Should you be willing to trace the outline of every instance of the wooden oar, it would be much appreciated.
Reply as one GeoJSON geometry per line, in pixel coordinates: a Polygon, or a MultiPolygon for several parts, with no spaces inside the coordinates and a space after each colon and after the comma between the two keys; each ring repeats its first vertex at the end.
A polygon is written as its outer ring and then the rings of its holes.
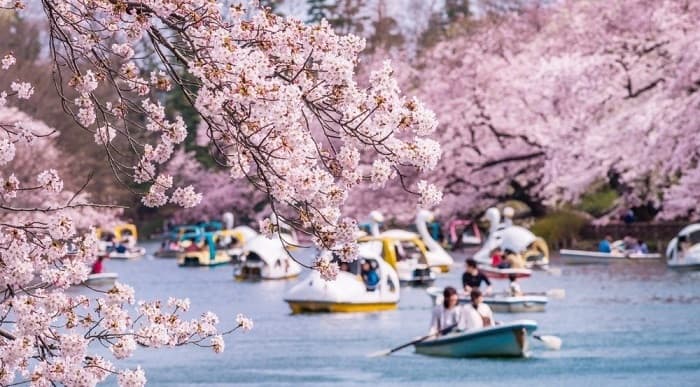
{"type": "Polygon", "coordinates": [[[402,349],[421,342],[433,337],[437,335],[441,335],[445,334],[449,332],[457,326],[457,324],[453,324],[443,329],[436,334],[431,334],[418,338],[394,348],[379,351],[368,354],[367,357],[376,357],[387,356],[393,353],[402,349]]]}
{"type": "Polygon", "coordinates": [[[544,292],[526,292],[525,295],[542,295],[555,299],[564,299],[566,295],[565,289],[550,289],[544,292]]]}
{"type": "Polygon", "coordinates": [[[562,342],[561,338],[551,335],[533,335],[533,339],[534,338],[540,341],[549,349],[554,350],[558,350],[561,348],[562,342]]]}

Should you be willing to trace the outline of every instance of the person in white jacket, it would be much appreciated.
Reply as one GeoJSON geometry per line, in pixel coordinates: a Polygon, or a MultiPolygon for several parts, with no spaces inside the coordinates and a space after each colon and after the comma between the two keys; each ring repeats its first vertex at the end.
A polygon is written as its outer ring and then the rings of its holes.
{"type": "Polygon", "coordinates": [[[463,324],[460,324],[462,329],[469,331],[489,327],[495,325],[492,310],[487,304],[483,303],[483,296],[480,290],[476,289],[471,291],[471,303],[463,306],[462,316],[463,320],[463,324]]]}
{"type": "Polygon", "coordinates": [[[464,330],[464,311],[463,307],[459,305],[459,300],[457,290],[453,287],[447,286],[443,292],[443,303],[435,307],[432,314],[431,324],[429,334],[436,335],[439,333],[443,335],[453,330],[464,330]],[[448,327],[454,327],[446,332],[445,331],[448,327]]]}

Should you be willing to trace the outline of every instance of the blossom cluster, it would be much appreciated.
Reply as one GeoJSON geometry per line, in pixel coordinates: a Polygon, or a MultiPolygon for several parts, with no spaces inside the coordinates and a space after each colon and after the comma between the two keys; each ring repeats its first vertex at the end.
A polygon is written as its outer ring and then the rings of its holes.
{"type": "MultiPolygon", "coordinates": [[[[297,222],[312,230],[321,249],[347,244],[347,228],[341,223],[341,208],[349,192],[366,182],[379,189],[398,176],[411,171],[428,171],[435,167],[440,156],[440,145],[430,138],[438,124],[434,115],[419,99],[402,96],[389,61],[371,74],[369,87],[361,87],[355,77],[355,67],[365,42],[355,36],[338,36],[326,22],[311,27],[293,18],[283,18],[260,9],[247,9],[237,4],[223,11],[217,2],[178,1],[176,6],[171,1],[157,0],[136,6],[129,3],[119,8],[108,2],[60,1],[49,1],[46,6],[56,12],[51,37],[61,55],[83,65],[74,70],[69,84],[80,96],[74,100],[77,122],[95,133],[96,143],[115,148],[114,134],[128,137],[134,122],[129,113],[136,110],[142,118],[141,127],[155,143],[147,143],[137,150],[141,156],[130,171],[135,182],[152,184],[142,201],[149,206],[160,206],[170,202],[185,207],[197,205],[202,197],[193,188],[158,183],[162,166],[188,134],[181,116],[168,117],[156,93],[184,86],[181,76],[167,59],[174,56],[185,62],[189,81],[197,85],[197,93],[190,98],[204,120],[205,137],[220,163],[230,168],[232,178],[248,178],[276,202],[276,208],[297,210],[297,222]],[[163,70],[146,74],[138,58],[139,45],[151,37],[159,40],[163,70]],[[108,101],[97,92],[107,87],[118,91],[121,98],[108,101]],[[186,55],[176,47],[187,41],[186,55]],[[184,20],[198,21],[175,29],[184,20]],[[112,41],[110,46],[96,44],[100,41],[112,41]]],[[[433,205],[440,196],[431,191],[420,202],[433,205]]],[[[342,248],[347,252],[355,251],[350,247],[342,248]]]]}

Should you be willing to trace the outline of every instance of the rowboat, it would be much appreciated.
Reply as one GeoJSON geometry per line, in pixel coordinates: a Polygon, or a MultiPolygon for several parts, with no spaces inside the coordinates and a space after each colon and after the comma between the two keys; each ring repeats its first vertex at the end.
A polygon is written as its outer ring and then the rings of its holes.
{"type": "MultiPolygon", "coordinates": [[[[513,296],[505,294],[484,295],[483,302],[491,307],[493,312],[504,313],[517,313],[544,312],[548,301],[548,297],[542,293],[528,294],[527,293],[520,296],[513,296]]],[[[443,298],[443,288],[435,287],[431,287],[425,290],[431,298],[434,304],[441,303],[443,298]]],[[[460,304],[468,304],[471,302],[469,296],[460,293],[458,300],[460,304]]]]}
{"type": "Polygon", "coordinates": [[[549,299],[542,295],[531,295],[525,294],[521,296],[496,295],[484,297],[484,303],[490,306],[493,312],[502,313],[519,313],[540,312],[544,312],[549,299]]]}
{"type": "Polygon", "coordinates": [[[532,274],[532,270],[523,268],[499,268],[488,265],[479,265],[479,270],[488,277],[492,279],[509,279],[510,275],[514,275],[518,278],[529,278],[532,274]]]}
{"type": "Polygon", "coordinates": [[[118,273],[108,272],[103,273],[99,273],[93,274],[88,275],[88,279],[83,282],[83,284],[89,287],[112,287],[115,283],[118,277],[118,273]]]}
{"type": "Polygon", "coordinates": [[[646,262],[661,259],[661,254],[657,253],[627,253],[616,250],[608,253],[593,251],[562,249],[560,252],[560,259],[562,263],[569,264],[593,264],[617,262],[627,262],[631,261],[646,262]]]}
{"type": "Polygon", "coordinates": [[[679,270],[700,270],[700,243],[697,242],[700,240],[700,224],[692,224],[682,229],[675,238],[670,241],[666,251],[667,260],[667,266],[672,269],[679,270]]]}
{"type": "Polygon", "coordinates": [[[463,358],[468,357],[526,357],[529,352],[528,338],[537,328],[537,322],[530,320],[518,320],[496,326],[475,330],[450,334],[416,343],[415,348],[416,353],[432,356],[453,357],[463,358]]]}

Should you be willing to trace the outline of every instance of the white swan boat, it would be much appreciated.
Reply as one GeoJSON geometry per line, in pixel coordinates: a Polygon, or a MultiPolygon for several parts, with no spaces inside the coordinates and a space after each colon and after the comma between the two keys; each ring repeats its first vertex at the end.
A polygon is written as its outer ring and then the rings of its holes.
{"type": "Polygon", "coordinates": [[[485,216],[490,224],[490,231],[484,246],[474,255],[474,259],[479,263],[485,265],[491,265],[491,259],[490,254],[495,248],[499,248],[504,251],[508,250],[520,255],[526,268],[536,268],[547,269],[549,262],[549,251],[546,243],[543,239],[536,236],[530,231],[524,227],[513,225],[509,218],[501,224],[501,215],[498,209],[492,207],[487,210],[485,216]]]}
{"type": "Polygon", "coordinates": [[[666,251],[667,267],[678,270],[700,270],[700,224],[691,224],[682,229],[669,243],[666,251]]]}
{"type": "Polygon", "coordinates": [[[416,353],[433,356],[452,357],[462,358],[467,357],[523,357],[529,354],[529,345],[528,338],[537,328],[537,322],[530,320],[518,320],[491,327],[449,334],[414,344],[416,353]]]}
{"type": "MultiPolygon", "coordinates": [[[[293,278],[299,276],[302,270],[301,265],[292,258],[288,250],[293,249],[298,243],[295,232],[290,228],[283,229],[279,234],[277,234],[270,239],[262,235],[258,235],[251,240],[245,243],[243,250],[239,258],[239,266],[234,269],[234,278],[238,280],[272,280],[293,278]]],[[[272,217],[273,224],[277,219],[272,217]]],[[[287,226],[280,222],[278,223],[282,226],[287,226]]]]}
{"type": "MultiPolygon", "coordinates": [[[[425,254],[426,264],[431,268],[437,269],[442,272],[448,272],[454,260],[440,244],[432,238],[427,228],[427,222],[431,222],[434,218],[432,212],[425,210],[419,210],[416,215],[415,224],[418,234],[407,231],[398,229],[388,230],[380,234],[384,236],[403,239],[412,238],[419,238],[425,246],[426,250],[425,254]]],[[[373,236],[375,230],[373,222],[372,226],[373,236]]],[[[372,215],[372,221],[376,218],[372,215]]]]}
{"type": "Polygon", "coordinates": [[[360,249],[358,260],[349,264],[349,271],[339,271],[335,280],[329,281],[322,279],[318,271],[314,270],[306,277],[288,291],[284,298],[289,305],[293,313],[314,312],[372,312],[396,309],[400,297],[399,280],[396,271],[378,255],[365,247],[360,249]],[[366,261],[375,268],[380,280],[378,285],[371,290],[367,288],[360,275],[361,260],[366,261]]]}
{"type": "MultiPolygon", "coordinates": [[[[541,294],[526,294],[519,296],[512,296],[508,294],[483,295],[483,302],[491,307],[493,312],[504,313],[517,313],[544,312],[548,301],[548,297],[541,294]]],[[[443,288],[435,287],[431,287],[425,290],[431,298],[432,302],[437,305],[443,301],[443,288]]],[[[459,294],[459,304],[468,304],[471,302],[468,295],[459,294]]]]}

